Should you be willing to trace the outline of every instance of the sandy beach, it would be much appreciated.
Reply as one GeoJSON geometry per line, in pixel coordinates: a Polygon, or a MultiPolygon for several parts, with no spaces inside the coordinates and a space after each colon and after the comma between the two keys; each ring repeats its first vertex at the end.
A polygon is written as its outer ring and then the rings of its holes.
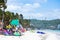
{"type": "Polygon", "coordinates": [[[33,33],[29,31],[28,31],[23,34],[25,35],[19,36],[5,36],[1,35],[0,38],[0,40],[59,40],[60,38],[60,36],[59,36],[55,34],[50,32],[46,32],[46,34],[40,35],[42,34],[33,33]]]}

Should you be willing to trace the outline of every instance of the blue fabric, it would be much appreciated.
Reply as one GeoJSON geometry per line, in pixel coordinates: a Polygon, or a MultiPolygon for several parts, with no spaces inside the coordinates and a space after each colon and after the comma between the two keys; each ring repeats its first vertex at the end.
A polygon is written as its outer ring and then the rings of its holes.
{"type": "Polygon", "coordinates": [[[15,27],[19,28],[23,28],[21,24],[20,24],[15,27]]]}
{"type": "Polygon", "coordinates": [[[36,32],[40,34],[46,34],[43,32],[38,32],[40,31],[36,32]]]}

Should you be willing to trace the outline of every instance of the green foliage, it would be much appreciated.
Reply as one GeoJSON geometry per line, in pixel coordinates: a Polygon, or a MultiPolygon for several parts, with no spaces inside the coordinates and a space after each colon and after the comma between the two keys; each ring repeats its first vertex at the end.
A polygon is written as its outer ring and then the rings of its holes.
{"type": "Polygon", "coordinates": [[[2,20],[2,10],[0,8],[0,20],[2,20]]]}
{"type": "Polygon", "coordinates": [[[30,21],[26,19],[21,20],[20,18],[20,24],[21,22],[22,26],[26,28],[26,27],[30,27],[30,21]]]}
{"type": "Polygon", "coordinates": [[[0,3],[4,3],[4,0],[0,0],[0,3]]]}
{"type": "Polygon", "coordinates": [[[32,28],[34,27],[35,28],[46,29],[58,29],[58,25],[60,24],[60,19],[52,20],[33,20],[33,18],[30,22],[32,25],[33,23],[32,28]]]}
{"type": "Polygon", "coordinates": [[[20,14],[20,19],[24,20],[23,19],[23,16],[24,15],[20,14]]]}
{"type": "MultiPolygon", "coordinates": [[[[3,13],[1,9],[0,9],[0,19],[1,21],[4,13],[4,25],[8,25],[11,20],[14,19],[19,19],[21,24],[23,25],[23,27],[29,26],[30,25],[30,21],[26,19],[23,19],[23,15],[21,13],[20,16],[17,12],[16,15],[12,12],[8,11],[7,11],[3,13]]],[[[0,7],[2,5],[2,7],[1,8],[4,8],[4,10],[7,8],[6,3],[4,1],[4,0],[1,0],[0,1],[0,7]]],[[[8,1],[6,0],[5,0],[5,1],[8,1]]]]}
{"type": "MultiPolygon", "coordinates": [[[[23,15],[21,14],[19,15],[18,13],[14,14],[13,12],[7,11],[4,13],[4,24],[7,25],[9,24],[12,19],[19,19],[19,20],[23,27],[27,27],[25,26],[29,27],[30,23],[30,21],[26,19],[23,19],[23,15]]],[[[0,20],[2,20],[2,10],[0,8],[0,20]]]]}

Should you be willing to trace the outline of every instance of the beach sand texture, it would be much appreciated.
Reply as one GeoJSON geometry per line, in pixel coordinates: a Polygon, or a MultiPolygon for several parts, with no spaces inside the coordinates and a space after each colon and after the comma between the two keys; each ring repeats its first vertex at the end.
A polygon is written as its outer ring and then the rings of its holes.
{"type": "Polygon", "coordinates": [[[58,36],[56,34],[47,32],[47,35],[40,35],[36,33],[33,33],[29,31],[28,31],[23,34],[25,35],[19,36],[8,36],[0,35],[0,40],[59,40],[58,36]]]}

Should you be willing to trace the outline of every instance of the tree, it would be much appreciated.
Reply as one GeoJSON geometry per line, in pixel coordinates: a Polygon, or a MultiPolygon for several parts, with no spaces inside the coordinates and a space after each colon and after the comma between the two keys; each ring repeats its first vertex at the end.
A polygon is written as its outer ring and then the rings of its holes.
{"type": "Polygon", "coordinates": [[[30,21],[26,19],[25,18],[22,22],[22,26],[26,28],[30,27],[30,21]]]}
{"type": "Polygon", "coordinates": [[[0,20],[2,20],[2,10],[0,8],[0,20]]]}
{"type": "Polygon", "coordinates": [[[4,3],[4,0],[0,0],[0,3],[4,3]]]}
{"type": "Polygon", "coordinates": [[[2,12],[3,10],[2,14],[3,12],[2,21],[4,24],[4,17],[5,9],[7,8],[6,4],[7,0],[0,0],[0,8],[3,8],[2,12]]]}
{"type": "Polygon", "coordinates": [[[17,12],[15,16],[17,20],[18,18],[19,20],[19,16],[17,12]]]}
{"type": "Polygon", "coordinates": [[[4,24],[5,26],[9,24],[9,21],[11,17],[11,12],[7,11],[4,13],[4,24]]]}
{"type": "Polygon", "coordinates": [[[9,13],[11,14],[10,18],[11,19],[9,20],[14,19],[15,15],[14,16],[14,12],[9,13]]]}
{"type": "Polygon", "coordinates": [[[23,16],[24,15],[20,14],[20,19],[24,20],[23,19],[23,16]]]}
{"type": "Polygon", "coordinates": [[[6,9],[8,7],[6,6],[7,0],[0,0],[0,8],[4,7],[2,8],[6,9]]]}

